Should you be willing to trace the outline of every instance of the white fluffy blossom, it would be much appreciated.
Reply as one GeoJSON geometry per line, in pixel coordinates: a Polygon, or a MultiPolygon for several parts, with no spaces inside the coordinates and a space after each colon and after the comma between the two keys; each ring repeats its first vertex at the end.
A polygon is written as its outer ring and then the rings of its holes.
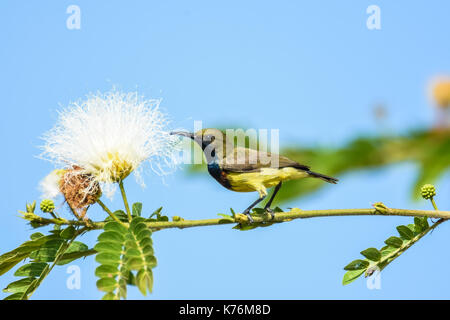
{"type": "Polygon", "coordinates": [[[54,200],[61,194],[60,189],[60,182],[62,177],[64,173],[64,170],[53,170],[52,172],[43,179],[41,181],[39,185],[39,189],[41,193],[41,197],[44,199],[49,199],[54,200]]]}
{"type": "Polygon", "coordinates": [[[122,93],[114,90],[103,94],[99,93],[89,95],[86,100],[72,103],[60,113],[57,123],[43,138],[45,142],[43,149],[42,157],[61,167],[70,168],[81,168],[83,173],[93,176],[93,183],[100,183],[104,192],[110,197],[114,191],[113,183],[123,180],[133,171],[139,179],[142,165],[145,161],[158,173],[164,173],[167,168],[174,166],[173,146],[175,141],[167,129],[168,121],[167,117],[159,108],[160,100],[153,99],[145,100],[136,93],[122,93]]]}

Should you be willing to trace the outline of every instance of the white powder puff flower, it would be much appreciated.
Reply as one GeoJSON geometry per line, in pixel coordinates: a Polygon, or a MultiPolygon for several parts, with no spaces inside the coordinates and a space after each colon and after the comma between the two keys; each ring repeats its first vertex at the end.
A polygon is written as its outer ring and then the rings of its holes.
{"type": "Polygon", "coordinates": [[[41,157],[52,162],[57,165],[69,168],[81,168],[80,174],[84,174],[93,178],[90,187],[94,188],[96,184],[100,184],[105,194],[110,197],[114,192],[114,183],[124,180],[132,171],[143,186],[140,174],[144,161],[156,172],[163,175],[167,168],[175,167],[175,157],[173,151],[175,141],[166,128],[168,124],[167,116],[159,109],[160,100],[153,99],[145,100],[136,93],[122,93],[114,90],[103,94],[92,94],[84,101],[72,103],[60,113],[57,123],[43,138],[45,143],[41,157]]]}
{"type": "Polygon", "coordinates": [[[54,200],[60,195],[61,195],[60,187],[60,183],[61,179],[64,174],[64,170],[54,170],[41,181],[39,185],[39,189],[41,193],[41,198],[44,199],[49,199],[54,200]]]}

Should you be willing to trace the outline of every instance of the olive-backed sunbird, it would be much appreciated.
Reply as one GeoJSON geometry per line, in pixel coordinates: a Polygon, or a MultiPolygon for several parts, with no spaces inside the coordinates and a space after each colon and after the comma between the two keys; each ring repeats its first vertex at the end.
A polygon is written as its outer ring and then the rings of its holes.
{"type": "Polygon", "coordinates": [[[227,139],[226,135],[220,130],[211,128],[209,129],[202,129],[195,133],[183,132],[184,131],[171,132],[172,135],[178,135],[190,138],[198,143],[201,147],[205,155],[209,174],[219,182],[222,186],[233,191],[240,192],[259,192],[259,198],[250,205],[243,213],[247,215],[250,222],[254,222],[249,211],[267,196],[267,188],[274,187],[274,192],[264,208],[265,211],[270,213],[273,219],[274,213],[270,207],[277,193],[280,189],[283,181],[311,177],[321,179],[329,183],[337,184],[338,179],[311,171],[309,167],[301,164],[286,157],[269,152],[265,152],[243,147],[235,146],[234,139],[227,139]]]}

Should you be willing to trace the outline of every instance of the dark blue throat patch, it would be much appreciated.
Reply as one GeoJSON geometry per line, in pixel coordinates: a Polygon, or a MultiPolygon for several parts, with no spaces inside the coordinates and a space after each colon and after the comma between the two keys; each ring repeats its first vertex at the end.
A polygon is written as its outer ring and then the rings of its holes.
{"type": "Polygon", "coordinates": [[[221,175],[221,170],[219,164],[216,162],[210,162],[212,163],[208,163],[207,167],[210,174],[212,176],[217,180],[221,175]]]}
{"type": "Polygon", "coordinates": [[[215,162],[208,163],[207,167],[208,169],[209,174],[214,178],[223,186],[227,188],[231,188],[231,186],[227,178],[226,174],[220,167],[218,163],[214,161],[215,162]]]}

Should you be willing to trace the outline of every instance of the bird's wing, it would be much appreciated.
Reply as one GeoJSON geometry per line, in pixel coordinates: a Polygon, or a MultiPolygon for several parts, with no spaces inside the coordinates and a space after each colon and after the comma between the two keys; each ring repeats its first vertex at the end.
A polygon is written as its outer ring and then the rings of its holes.
{"type": "Polygon", "coordinates": [[[309,167],[301,164],[288,158],[274,153],[258,151],[253,149],[239,147],[234,149],[233,152],[229,154],[220,161],[221,168],[226,171],[233,172],[252,172],[259,171],[263,168],[268,168],[273,167],[278,168],[293,167],[302,170],[309,171],[309,167]]]}

